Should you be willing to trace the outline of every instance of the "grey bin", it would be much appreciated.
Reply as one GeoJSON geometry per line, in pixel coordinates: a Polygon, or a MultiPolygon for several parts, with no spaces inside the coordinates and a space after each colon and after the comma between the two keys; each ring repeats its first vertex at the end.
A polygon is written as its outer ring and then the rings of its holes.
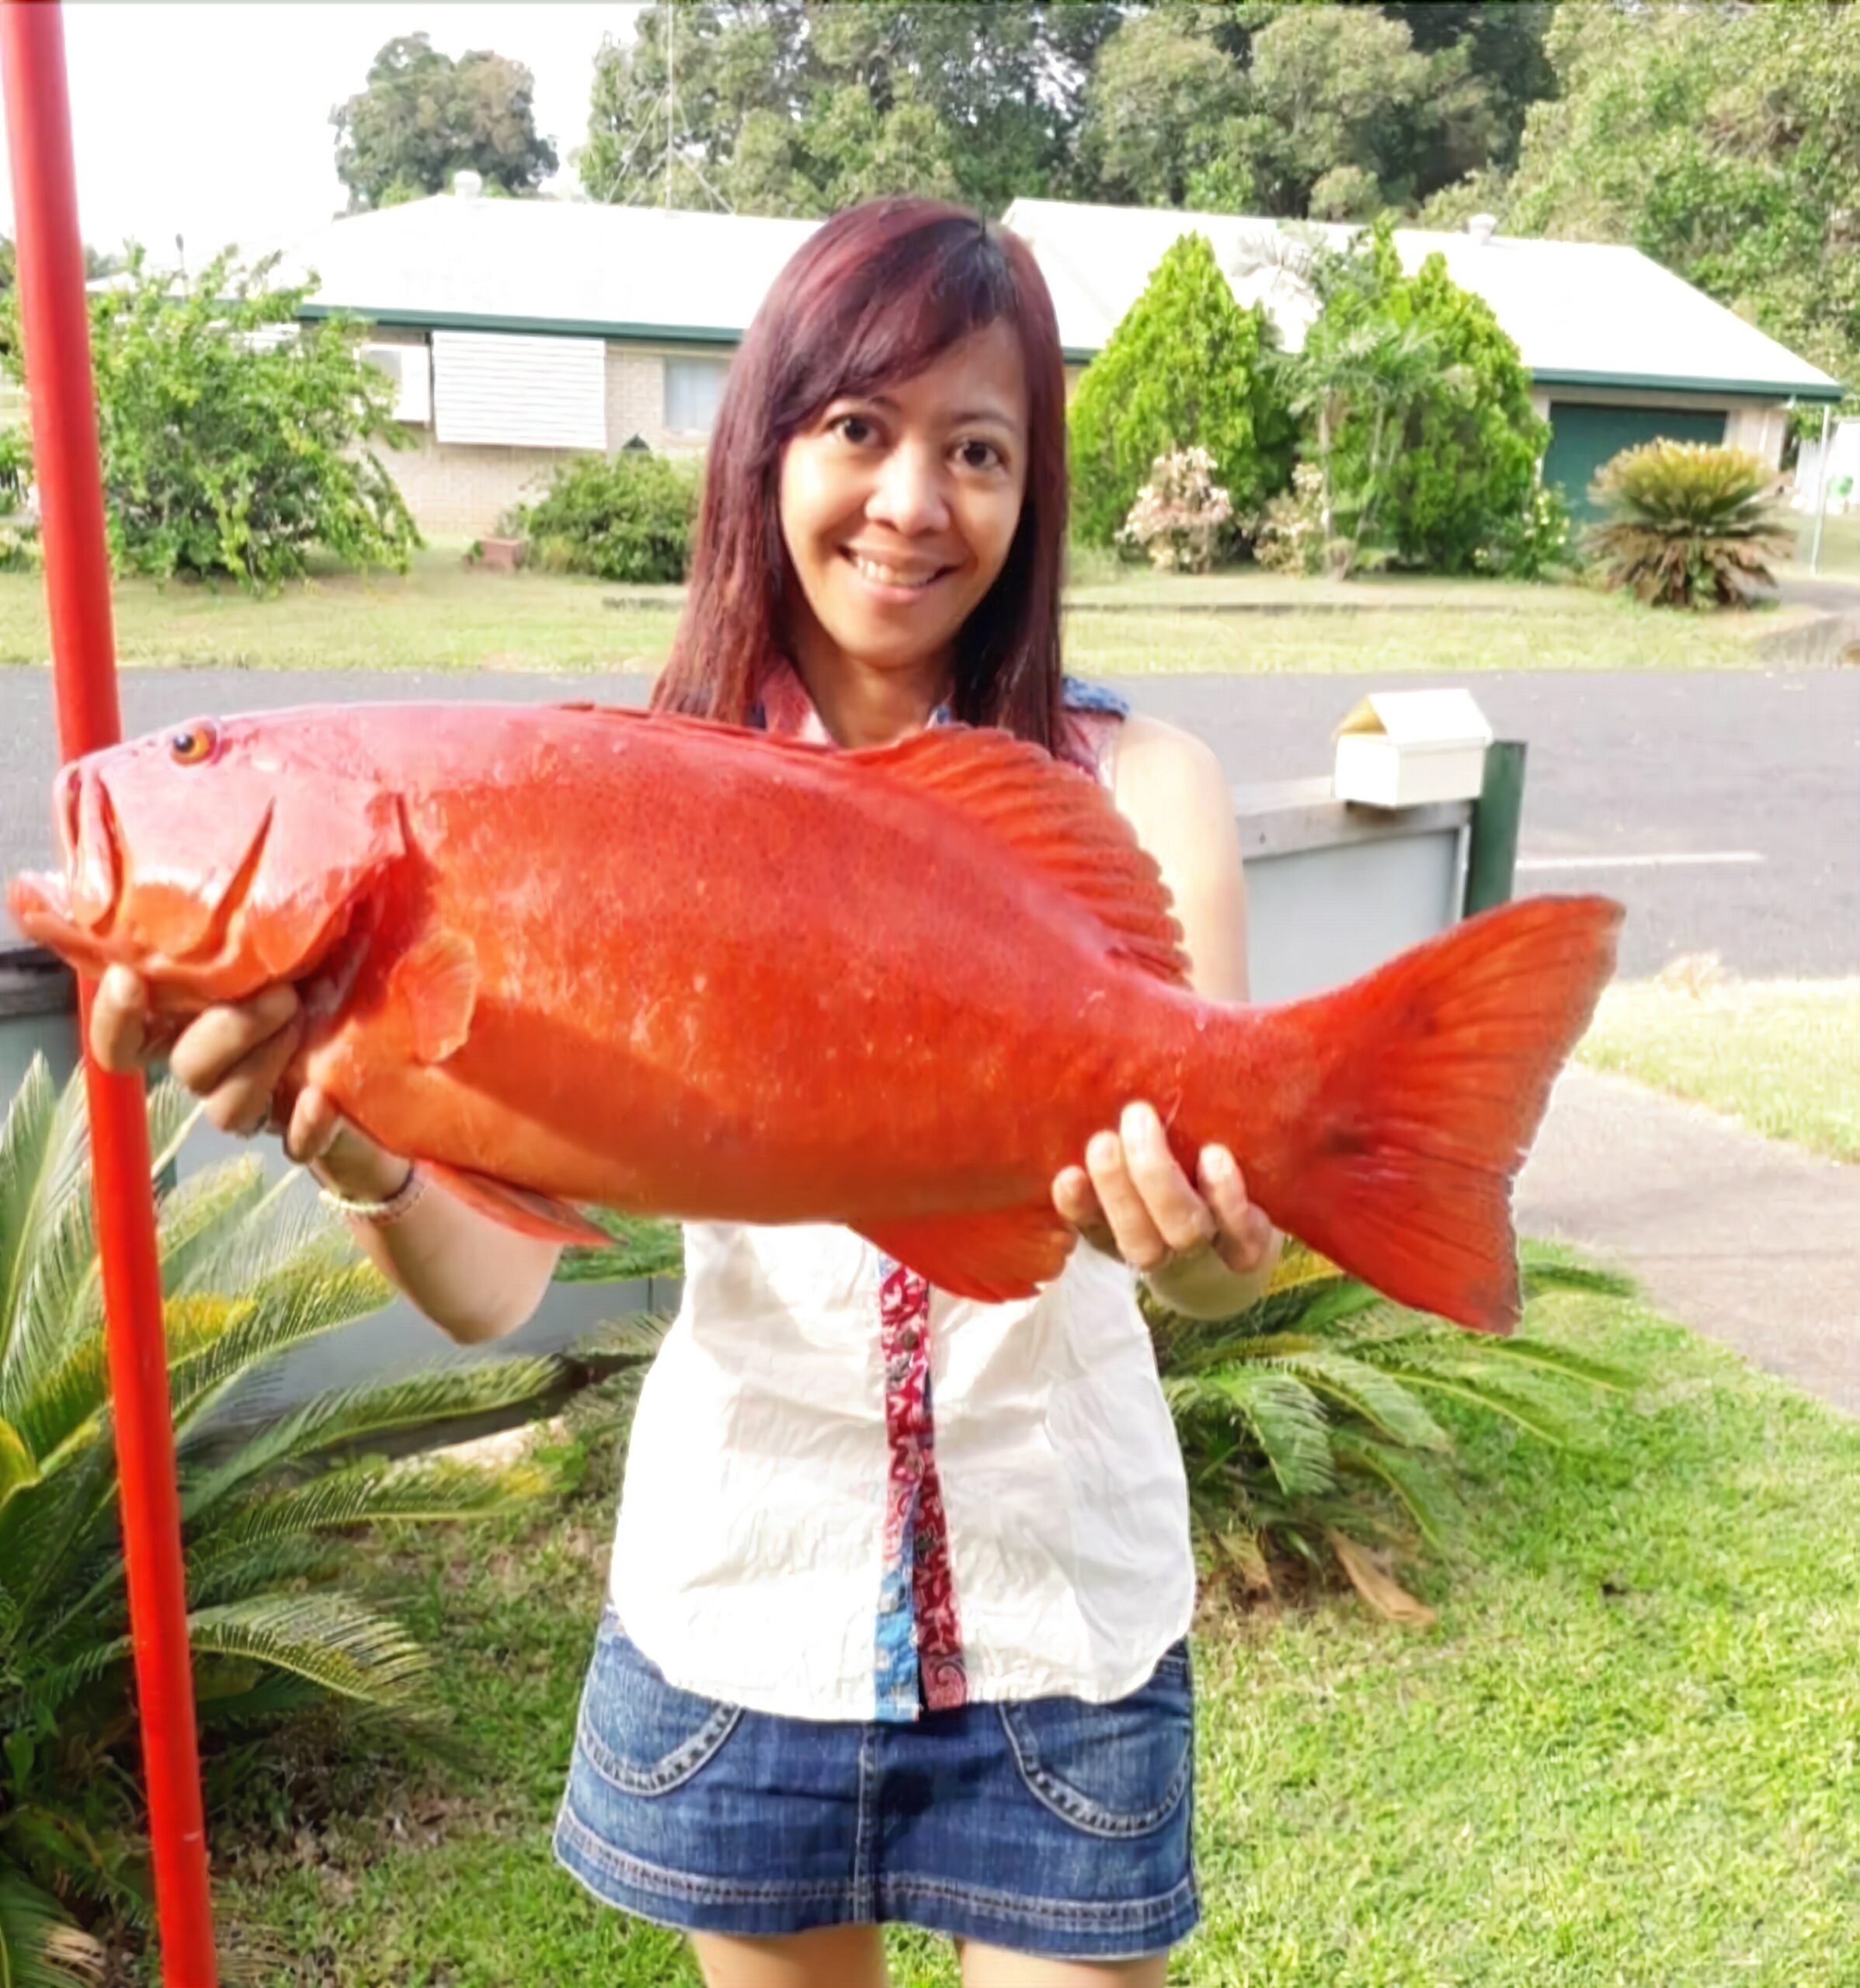
{"type": "MultiPolygon", "coordinates": [[[[1500,874],[1507,888],[1515,839],[1522,748],[1494,745],[1488,767],[1506,766],[1508,784],[1494,806],[1492,780],[1482,801],[1449,801],[1408,808],[1372,808],[1336,801],[1328,777],[1236,789],[1233,798],[1242,839],[1249,902],[1249,965],[1254,1000],[1285,1002],[1340,985],[1457,922],[1465,909],[1481,809],[1498,827],[1476,865],[1482,876],[1500,874]]],[[[221,1412],[229,1420],[262,1419],[322,1390],[440,1364],[565,1350],[603,1320],[676,1305],[675,1281],[556,1286],[522,1332],[483,1347],[458,1348],[402,1301],[367,1321],[298,1349],[221,1412]]],[[[36,948],[0,946],[0,1105],[13,1093],[35,1053],[43,1051],[60,1081],[73,1069],[77,1053],[74,984],[70,975],[36,948]]],[[[180,1170],[188,1172],[246,1149],[203,1125],[196,1128],[180,1156],[180,1170]]],[[[274,1174],[285,1166],[274,1142],[256,1144],[274,1174]]]]}

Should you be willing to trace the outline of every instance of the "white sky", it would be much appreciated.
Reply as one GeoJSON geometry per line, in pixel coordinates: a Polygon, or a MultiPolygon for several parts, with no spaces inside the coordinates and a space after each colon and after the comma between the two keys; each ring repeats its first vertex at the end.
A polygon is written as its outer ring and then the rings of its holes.
{"type": "MultiPolygon", "coordinates": [[[[534,74],[537,130],[553,140],[563,165],[558,182],[572,183],[569,153],[584,141],[594,57],[605,33],[625,40],[637,5],[526,0],[526,4],[304,4],[299,0],[221,0],[219,4],[169,4],[169,0],[68,0],[63,10],[83,238],[98,249],[113,249],[132,235],[161,257],[183,234],[190,266],[231,240],[251,248],[290,240],[344,209],[347,193],[335,176],[331,109],[363,87],[367,68],[380,46],[398,34],[427,32],[436,48],[455,57],[471,47],[488,47],[527,64],[534,74]]],[[[0,231],[13,232],[10,168],[0,151],[0,231]]]]}

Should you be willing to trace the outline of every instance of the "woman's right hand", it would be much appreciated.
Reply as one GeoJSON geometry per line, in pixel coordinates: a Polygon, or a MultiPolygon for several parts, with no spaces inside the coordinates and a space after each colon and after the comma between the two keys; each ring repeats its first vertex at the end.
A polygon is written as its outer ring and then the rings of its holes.
{"type": "MultiPolygon", "coordinates": [[[[144,1067],[164,1050],[172,1076],[202,1101],[209,1121],[228,1135],[247,1138],[273,1124],[274,1100],[281,1079],[302,1041],[301,1004],[294,987],[280,982],[241,1002],[209,1007],[172,1034],[151,1012],[144,982],[128,968],[113,966],[106,971],[92,1005],[91,1052],[105,1069],[121,1072],[144,1067]]],[[[385,1199],[405,1180],[406,1163],[387,1154],[343,1120],[324,1092],[305,1085],[294,1099],[287,1124],[280,1127],[287,1157],[315,1169],[339,1193],[359,1199],[385,1199]]]]}

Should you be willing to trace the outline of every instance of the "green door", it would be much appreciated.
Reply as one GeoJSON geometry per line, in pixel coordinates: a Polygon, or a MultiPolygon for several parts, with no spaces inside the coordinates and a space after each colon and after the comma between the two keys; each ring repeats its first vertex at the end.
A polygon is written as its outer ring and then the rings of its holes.
{"type": "Polygon", "coordinates": [[[1622,450],[1657,439],[1722,444],[1725,438],[1727,415],[1723,409],[1673,409],[1552,401],[1549,411],[1552,434],[1542,471],[1545,484],[1560,484],[1573,516],[1580,523],[1591,522],[1600,515],[1587,499],[1588,486],[1598,471],[1622,450]]]}

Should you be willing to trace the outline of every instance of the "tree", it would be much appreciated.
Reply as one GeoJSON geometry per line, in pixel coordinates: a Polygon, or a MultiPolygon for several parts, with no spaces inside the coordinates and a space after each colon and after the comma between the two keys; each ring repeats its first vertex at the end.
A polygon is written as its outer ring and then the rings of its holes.
{"type": "Polygon", "coordinates": [[[1549,428],[1535,415],[1522,357],[1483,301],[1453,283],[1438,254],[1413,276],[1404,274],[1385,219],[1343,255],[1314,255],[1311,277],[1323,304],[1298,361],[1301,403],[1311,418],[1316,457],[1323,475],[1324,537],[1345,541],[1351,565],[1372,554],[1443,572],[1463,572],[1498,561],[1525,524],[1549,428]]]}
{"type": "Polygon", "coordinates": [[[582,186],[593,199],[645,205],[670,203],[767,214],[818,215],[871,194],[893,192],[947,193],[996,213],[1017,194],[1063,193],[1090,61],[1118,16],[1111,5],[906,5],[885,0],[856,6],[812,8],[792,0],[662,0],[641,11],[630,43],[605,42],[596,60],[587,142],[577,158],[582,186]],[[676,108],[668,159],[667,127],[676,108]]]}
{"type": "Polygon", "coordinates": [[[1205,237],[1187,235],[1166,252],[1148,286],[1080,380],[1070,413],[1074,531],[1085,543],[1111,544],[1158,457],[1197,446],[1209,452],[1213,481],[1228,492],[1236,518],[1250,520],[1289,478],[1294,427],[1274,349],[1275,332],[1263,309],[1240,308],[1205,237]]]}
{"type": "Polygon", "coordinates": [[[351,209],[374,208],[441,192],[458,169],[475,169],[489,186],[513,194],[531,192],[558,164],[554,146],[534,130],[532,73],[521,64],[486,50],[468,52],[456,61],[434,49],[422,33],[395,38],[381,48],[369,70],[366,89],[333,110],[338,174],[349,189],[351,209]]]}
{"type": "MultiPolygon", "coordinates": [[[[111,554],[119,569],[155,575],[229,574],[256,593],[305,572],[309,551],[319,545],[349,563],[404,569],[419,537],[405,503],[370,445],[401,446],[388,377],[360,356],[360,326],[335,319],[301,325],[297,315],[315,286],[273,287],[273,259],[243,270],[224,254],[186,280],[149,269],[140,248],[131,249],[125,281],[89,301],[100,452],[111,554]]],[[[0,305],[0,350],[16,349],[12,299],[0,305]]]]}
{"type": "Polygon", "coordinates": [[[1234,128],[1246,101],[1245,75],[1213,38],[1205,9],[1170,8],[1137,14],[1118,29],[1100,50],[1087,89],[1079,137],[1081,162],[1100,198],[1135,205],[1248,207],[1255,197],[1250,170],[1237,158],[1234,128]]]}
{"type": "Polygon", "coordinates": [[[1497,210],[1517,231],[1631,243],[1850,385],[1860,381],[1860,10],[1811,3],[1753,8],[1716,4],[1637,10],[1631,17],[1613,7],[1559,8],[1545,45],[1560,94],[1531,110],[1509,200],[1497,210]]]}

